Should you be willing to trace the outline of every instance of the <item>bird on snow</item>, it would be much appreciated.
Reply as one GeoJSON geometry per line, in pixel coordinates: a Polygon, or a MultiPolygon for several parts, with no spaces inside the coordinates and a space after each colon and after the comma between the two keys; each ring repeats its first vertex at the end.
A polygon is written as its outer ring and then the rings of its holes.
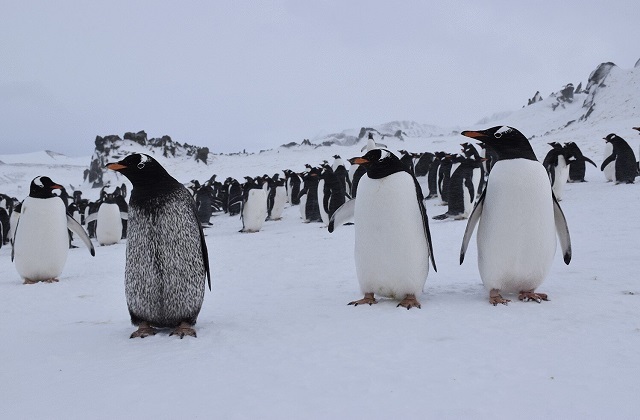
{"type": "Polygon", "coordinates": [[[348,303],[353,305],[377,303],[375,294],[401,300],[398,305],[406,308],[421,307],[417,297],[422,292],[429,270],[429,258],[436,270],[429,228],[421,187],[416,179],[393,153],[385,149],[375,149],[349,161],[367,169],[360,182],[357,198],[347,202],[334,213],[329,225],[329,231],[353,218],[355,223],[355,248],[354,252],[357,275],[361,290],[365,298],[348,303]]]}
{"type": "Polygon", "coordinates": [[[130,197],[128,219],[128,236],[126,250],[125,283],[125,294],[132,323],[139,328],[131,334],[131,338],[138,337],[143,338],[157,333],[156,327],[173,329],[170,335],[178,335],[181,339],[186,335],[197,337],[194,327],[203,302],[206,276],[211,290],[208,254],[203,231],[197,216],[196,203],[188,189],[169,174],[155,159],[145,154],[131,154],[119,162],[106,164],[107,168],[118,172],[127,177],[133,186],[130,197]]]}
{"type": "Polygon", "coordinates": [[[514,128],[503,125],[480,131],[463,131],[461,134],[487,144],[499,155],[490,173],[485,190],[476,205],[469,219],[464,235],[460,255],[460,265],[464,260],[467,246],[476,224],[478,224],[477,241],[479,271],[483,284],[490,294],[490,304],[507,304],[510,300],[502,297],[501,293],[517,293],[521,301],[537,301],[548,300],[547,294],[535,292],[545,279],[550,269],[556,249],[556,231],[561,245],[565,263],[569,264],[571,257],[571,241],[565,217],[553,193],[545,168],[538,160],[527,138],[514,128]]]}

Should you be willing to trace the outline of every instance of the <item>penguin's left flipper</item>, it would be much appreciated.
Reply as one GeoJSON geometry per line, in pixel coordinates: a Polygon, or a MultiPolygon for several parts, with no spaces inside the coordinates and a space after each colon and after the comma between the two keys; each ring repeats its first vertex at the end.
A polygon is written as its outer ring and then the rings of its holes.
{"type": "Polygon", "coordinates": [[[352,200],[347,201],[334,212],[330,220],[328,227],[328,231],[331,233],[338,227],[350,222],[353,222],[354,216],[355,203],[355,199],[350,199],[352,200]]]}
{"type": "Polygon", "coordinates": [[[82,240],[89,250],[91,255],[95,257],[95,250],[93,245],[89,237],[85,231],[82,227],[74,218],[67,214],[67,228],[75,234],[82,240]]]}
{"type": "Polygon", "coordinates": [[[460,264],[463,264],[465,254],[468,246],[469,241],[472,235],[476,225],[480,219],[483,209],[484,202],[486,194],[486,188],[480,197],[473,210],[469,218],[465,231],[461,248],[460,255],[460,264]]]}
{"type": "Polygon", "coordinates": [[[120,216],[122,220],[128,220],[128,213],[126,212],[120,212],[120,216]]]}
{"type": "Polygon", "coordinates": [[[553,196],[554,218],[557,233],[563,253],[563,257],[565,264],[569,264],[572,256],[571,241],[566,219],[560,206],[554,194],[553,196]]]}
{"type": "Polygon", "coordinates": [[[597,168],[596,162],[595,164],[591,159],[590,159],[586,157],[583,157],[583,159],[585,162],[589,162],[590,163],[595,167],[597,168]]]}

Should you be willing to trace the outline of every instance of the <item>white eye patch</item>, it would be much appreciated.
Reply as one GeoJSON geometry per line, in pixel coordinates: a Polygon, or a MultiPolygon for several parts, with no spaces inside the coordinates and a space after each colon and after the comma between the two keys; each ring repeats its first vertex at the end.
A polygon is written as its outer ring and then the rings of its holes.
{"type": "Polygon", "coordinates": [[[35,178],[33,182],[34,182],[35,185],[41,188],[45,187],[41,180],[41,179],[40,175],[39,177],[35,178]]]}
{"type": "Polygon", "coordinates": [[[512,131],[513,130],[512,128],[507,126],[504,126],[494,133],[494,137],[497,138],[501,138],[503,135],[508,133],[512,131]]]}
{"type": "Polygon", "coordinates": [[[137,165],[138,169],[142,169],[146,166],[144,165],[151,160],[150,157],[144,154],[140,154],[140,161],[137,165]]]}
{"type": "Polygon", "coordinates": [[[381,155],[379,160],[383,160],[389,157],[390,156],[390,152],[384,149],[380,149],[380,153],[381,155]]]}

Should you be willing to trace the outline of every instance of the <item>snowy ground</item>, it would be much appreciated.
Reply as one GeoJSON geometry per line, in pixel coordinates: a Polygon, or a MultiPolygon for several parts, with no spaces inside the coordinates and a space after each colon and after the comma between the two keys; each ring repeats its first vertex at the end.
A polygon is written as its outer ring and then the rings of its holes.
{"type": "MultiPolygon", "coordinates": [[[[550,276],[539,290],[548,293],[551,301],[540,304],[514,301],[508,306],[491,307],[478,275],[474,238],[463,266],[457,263],[465,221],[430,221],[438,273],[431,272],[421,299],[422,309],[403,310],[387,299],[374,306],[347,306],[347,302],[360,297],[353,259],[353,227],[346,226],[331,234],[319,224],[302,224],[297,207],[286,209],[283,221],[267,222],[259,234],[239,234],[240,219],[216,215],[206,235],[212,264],[213,292],[207,292],[197,326],[198,338],[179,339],[163,334],[133,341],[124,295],[124,243],[98,248],[93,259],[85,248],[72,249],[59,284],[23,285],[10,260],[10,246],[0,248],[0,325],[4,339],[0,349],[0,403],[3,418],[22,419],[139,418],[303,418],[308,419],[349,418],[637,418],[640,407],[640,291],[638,254],[640,186],[605,183],[601,173],[589,166],[586,184],[568,184],[562,203],[574,241],[572,265],[564,265],[558,251],[550,276]]],[[[427,207],[430,217],[445,211],[431,200],[427,207]]]]}

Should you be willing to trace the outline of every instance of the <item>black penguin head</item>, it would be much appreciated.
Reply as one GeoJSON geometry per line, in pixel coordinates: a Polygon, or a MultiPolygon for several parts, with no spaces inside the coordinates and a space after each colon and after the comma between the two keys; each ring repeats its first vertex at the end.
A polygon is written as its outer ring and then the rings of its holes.
{"type": "Polygon", "coordinates": [[[374,149],[367,152],[363,157],[356,157],[348,160],[352,164],[359,164],[367,170],[367,174],[370,178],[377,179],[382,178],[397,172],[406,170],[400,159],[387,149],[374,149]]]}
{"type": "Polygon", "coordinates": [[[31,181],[30,187],[30,191],[29,196],[35,198],[49,198],[57,196],[53,192],[55,189],[60,190],[64,187],[52,181],[49,177],[43,176],[38,176],[31,181]]]}
{"type": "Polygon", "coordinates": [[[105,166],[109,169],[119,172],[129,179],[134,187],[148,186],[152,187],[166,185],[166,182],[177,183],[155,159],[148,155],[135,153],[128,156],[119,162],[109,163],[105,166]]]}
{"type": "Polygon", "coordinates": [[[515,128],[507,126],[497,126],[485,130],[473,131],[463,131],[461,134],[481,142],[492,148],[498,154],[498,160],[515,159],[519,159],[537,160],[536,156],[527,138],[515,128]]]}
{"type": "Polygon", "coordinates": [[[622,138],[618,136],[614,133],[612,133],[603,138],[606,142],[613,143],[611,144],[619,143],[622,138]]]}

